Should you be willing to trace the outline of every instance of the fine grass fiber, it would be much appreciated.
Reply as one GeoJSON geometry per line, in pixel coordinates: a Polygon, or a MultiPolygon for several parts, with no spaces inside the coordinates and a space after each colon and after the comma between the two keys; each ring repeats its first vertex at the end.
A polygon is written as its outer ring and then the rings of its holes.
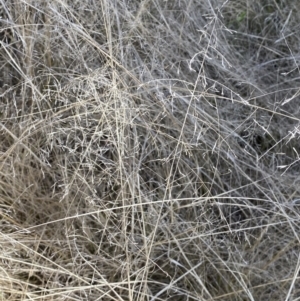
{"type": "Polygon", "coordinates": [[[1,0],[0,61],[0,300],[135,301],[190,301],[195,300],[220,301],[300,301],[300,165],[299,133],[300,104],[300,2],[295,0],[249,0],[245,1],[199,0],[1,0]]]}

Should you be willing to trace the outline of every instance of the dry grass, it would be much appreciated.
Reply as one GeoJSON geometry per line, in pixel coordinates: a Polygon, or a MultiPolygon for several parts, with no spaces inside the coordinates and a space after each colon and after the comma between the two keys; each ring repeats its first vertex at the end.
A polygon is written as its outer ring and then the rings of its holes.
{"type": "Polygon", "coordinates": [[[300,296],[299,272],[300,268],[299,213],[300,202],[299,153],[299,44],[300,4],[295,0],[208,1],[186,0],[163,1],[53,0],[0,0],[2,7],[0,61],[0,116],[1,120],[0,139],[0,240],[0,300],[112,300],[121,301],[196,300],[215,301],[276,300],[297,301],[300,296]]]}

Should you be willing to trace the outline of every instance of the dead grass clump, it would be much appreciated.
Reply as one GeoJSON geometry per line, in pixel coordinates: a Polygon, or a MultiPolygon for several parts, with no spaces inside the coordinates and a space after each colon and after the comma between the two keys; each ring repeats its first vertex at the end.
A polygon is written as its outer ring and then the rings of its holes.
{"type": "Polygon", "coordinates": [[[0,224],[1,243],[0,298],[6,300],[256,300],[296,300],[299,295],[299,154],[298,137],[299,131],[298,86],[299,72],[298,5],[293,1],[254,1],[245,3],[230,1],[88,1],[2,1],[0,43],[0,118],[0,224]]]}

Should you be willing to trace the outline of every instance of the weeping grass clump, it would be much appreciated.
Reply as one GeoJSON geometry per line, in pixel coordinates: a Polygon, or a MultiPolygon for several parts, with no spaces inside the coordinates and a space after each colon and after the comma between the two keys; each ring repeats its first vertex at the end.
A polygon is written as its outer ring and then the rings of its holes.
{"type": "Polygon", "coordinates": [[[199,300],[212,301],[297,300],[300,294],[299,269],[300,234],[299,101],[300,58],[299,47],[300,2],[289,0],[240,1],[208,0],[141,1],[1,0],[0,63],[0,300],[23,300],[184,301],[199,300]]]}

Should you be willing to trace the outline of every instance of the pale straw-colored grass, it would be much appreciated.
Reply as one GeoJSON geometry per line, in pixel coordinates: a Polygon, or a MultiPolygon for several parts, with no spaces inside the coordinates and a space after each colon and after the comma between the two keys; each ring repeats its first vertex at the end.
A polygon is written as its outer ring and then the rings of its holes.
{"type": "Polygon", "coordinates": [[[169,1],[149,0],[91,0],[11,1],[1,0],[2,12],[1,26],[0,111],[0,300],[88,300],[144,301],[173,300],[233,301],[298,300],[300,295],[299,220],[300,195],[299,164],[299,36],[300,8],[297,1],[269,0],[262,1],[180,0],[169,1]]]}

